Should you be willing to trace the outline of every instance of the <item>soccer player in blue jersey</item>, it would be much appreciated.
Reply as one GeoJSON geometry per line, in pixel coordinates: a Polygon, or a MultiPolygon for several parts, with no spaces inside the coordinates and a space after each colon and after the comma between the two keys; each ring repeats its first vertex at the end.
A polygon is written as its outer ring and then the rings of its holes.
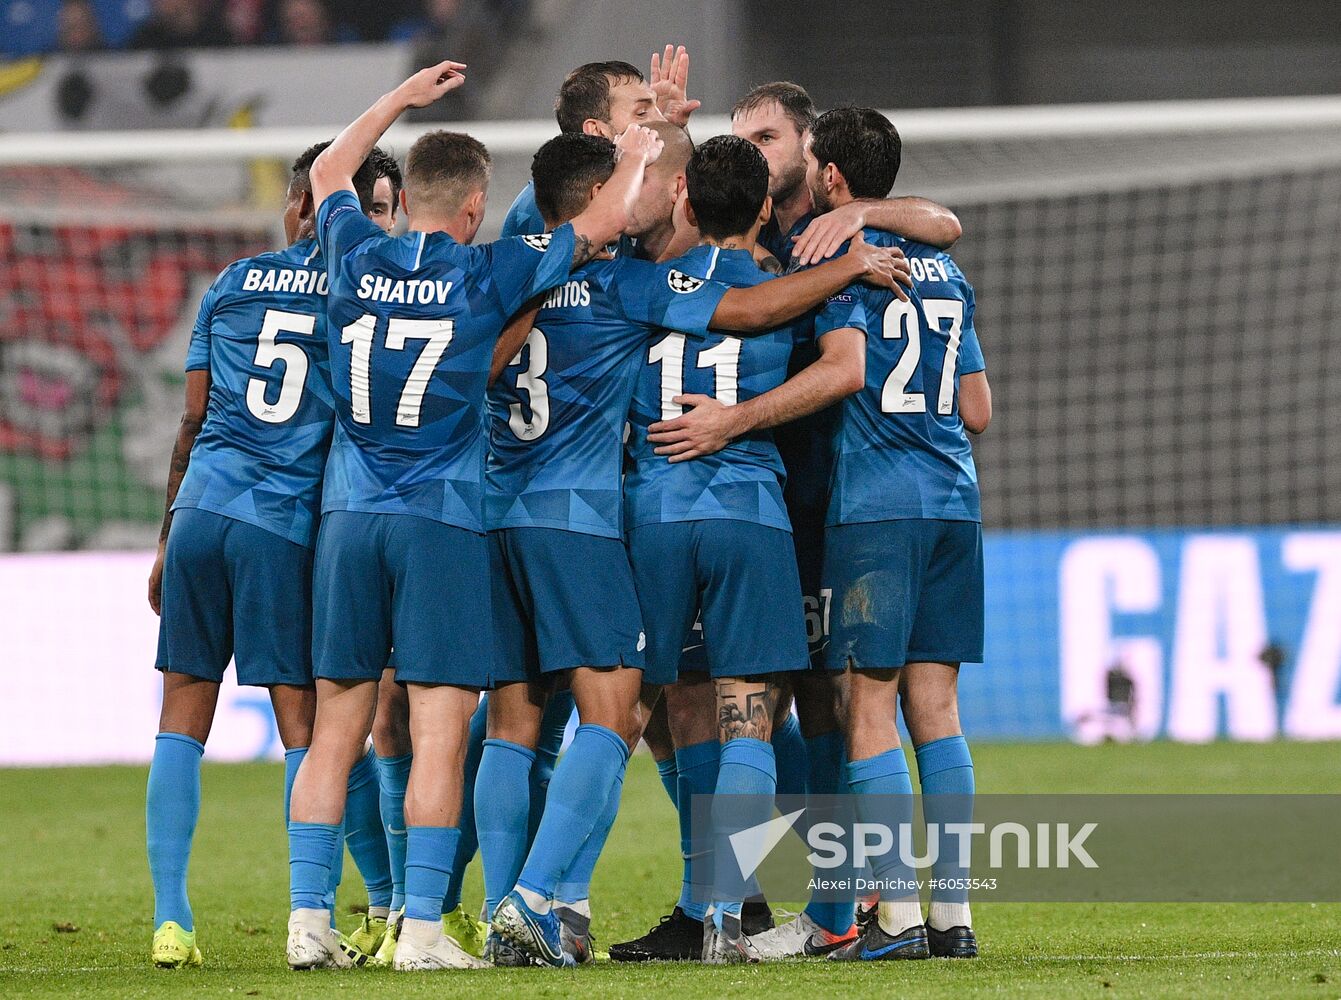
{"type": "MultiPolygon", "coordinates": [[[[968,433],[983,433],[991,419],[991,396],[974,322],[974,292],[950,256],[931,247],[869,233],[872,242],[901,244],[914,268],[914,291],[906,302],[853,287],[831,300],[816,322],[816,334],[844,329],[865,335],[865,386],[845,402],[835,449],[833,486],[826,523],[823,584],[833,594],[832,632],[825,662],[848,670],[847,777],[861,820],[911,822],[911,784],[895,721],[899,700],[918,761],[927,820],[940,828],[971,820],[973,764],[957,718],[958,664],[983,660],[983,569],[979,489],[968,433]]],[[[928,920],[924,926],[917,896],[882,891],[878,912],[859,941],[834,954],[852,960],[977,955],[966,892],[952,885],[969,874],[958,865],[957,839],[942,833],[928,920]]],[[[902,147],[895,127],[876,110],[856,108],[829,112],[815,121],[807,147],[807,182],[817,207],[826,209],[885,194],[895,181],[902,147]]],[[[909,872],[892,853],[872,862],[878,882],[909,872]]]]}
{"type": "MultiPolygon", "coordinates": [[[[717,765],[715,781],[701,791],[753,794],[760,803],[775,792],[776,772],[770,737],[780,692],[773,675],[806,668],[805,637],[799,612],[801,594],[781,492],[782,466],[774,443],[766,431],[696,463],[671,464],[655,454],[646,434],[650,424],[680,415],[676,397],[698,390],[730,406],[782,383],[792,348],[793,330],[786,328],[749,340],[721,336],[693,337],[670,331],[649,349],[634,398],[629,446],[634,465],[625,482],[630,553],[647,629],[649,671],[676,676],[685,637],[701,609],[708,667],[715,684],[721,750],[707,761],[717,765]]],[[[697,148],[687,170],[689,222],[697,225],[705,242],[676,262],[688,275],[744,286],[762,286],[770,277],[756,265],[752,253],[759,228],[769,216],[767,162],[748,142],[723,136],[697,148]]],[[[757,960],[740,925],[741,899],[720,899],[704,913],[703,959],[714,962],[757,960]]],[[[688,855],[710,856],[710,844],[689,844],[688,855]]],[[[701,871],[690,878],[701,891],[713,880],[701,871]]],[[[681,901],[682,910],[703,901],[681,901]]]]}
{"type": "MultiPolygon", "coordinates": [[[[619,60],[588,63],[573,70],[564,79],[555,102],[555,116],[561,132],[601,136],[612,140],[632,124],[644,125],[663,120],[684,128],[701,102],[687,98],[689,56],[685,48],[667,45],[664,52],[652,55],[650,79],[632,64],[619,60]]],[[[503,222],[502,236],[536,234],[544,231],[544,220],[536,204],[533,186],[529,182],[516,197],[503,222]]]]}
{"type": "MultiPolygon", "coordinates": [[[[223,271],[202,300],[187,359],[187,404],[173,453],[159,554],[149,580],[149,604],[162,616],[157,660],[164,686],[160,731],[149,776],[146,813],[148,853],[155,890],[154,964],[166,967],[201,964],[193,917],[186,893],[186,872],[200,802],[200,759],[212,722],[223,671],[235,657],[239,683],[268,687],[286,757],[286,813],[292,779],[310,741],[315,705],[310,656],[311,553],[317,530],[321,479],[334,416],[326,374],[325,318],[327,281],[312,233],[314,211],[308,170],[325,143],[310,148],[295,161],[283,218],[288,248],[235,262],[223,271]]],[[[365,756],[351,772],[346,834],[370,893],[370,914],[384,918],[391,888],[386,846],[382,840],[370,759],[365,756]]],[[[366,163],[355,177],[365,208],[371,195],[373,167],[366,163]]]]}
{"type": "Polygon", "coordinates": [[[587,211],[552,234],[469,247],[484,215],[490,163],[484,146],[460,133],[434,132],[419,139],[409,151],[402,202],[410,232],[390,239],[358,210],[351,188],[351,175],[389,125],[407,108],[425,106],[464,82],[463,64],[446,62],[419,72],[377,102],[338,137],[311,168],[319,238],[330,274],[329,339],[337,424],[328,461],[314,574],[313,649],[319,708],[312,748],[296,779],[290,828],[291,898],[287,959],[293,969],[346,965],[320,902],[344,801],[345,777],[369,733],[379,679],[394,643],[396,677],[408,686],[413,760],[406,797],[405,913],[393,963],[397,969],[470,968],[480,963],[444,934],[440,916],[459,828],[462,764],[469,718],[492,668],[488,569],[482,515],[484,441],[481,420],[491,355],[504,323],[526,300],[555,286],[621,231],[647,162],[659,152],[659,139],[636,127],[621,137],[622,162],[587,211]]]}
{"type": "MultiPolygon", "coordinates": [[[[770,288],[733,288],[680,272],[678,261],[660,265],[608,253],[584,265],[544,301],[521,348],[490,392],[490,445],[486,482],[486,523],[490,530],[497,663],[490,700],[490,733],[476,786],[489,904],[517,885],[494,914],[498,935],[531,959],[555,966],[590,957],[588,892],[591,874],[619,804],[623,765],[658,692],[656,676],[645,685],[642,620],[623,538],[620,479],[624,425],[645,351],[668,327],[707,337],[710,328],[758,330],[805,312],[841,274],[874,269],[892,279],[894,261],[861,252],[821,270],[779,281],[770,288]],[[540,827],[524,867],[528,778],[545,695],[544,679],[566,673],[583,722],[567,755],[559,765],[540,827]]],[[[565,133],[537,152],[532,169],[538,203],[551,229],[580,214],[615,168],[614,147],[601,137],[565,133]]]]}
{"type": "MultiPolygon", "coordinates": [[[[832,300],[816,322],[822,358],[783,386],[730,411],[704,400],[660,440],[680,461],[712,450],[722,440],[807,415],[852,392],[843,385],[854,376],[859,390],[844,402],[834,448],[833,488],[826,515],[822,587],[832,595],[826,666],[846,671],[850,689],[846,730],[847,785],[874,814],[876,804],[908,803],[906,814],[864,816],[889,823],[911,820],[911,786],[894,719],[899,695],[917,756],[927,818],[939,825],[969,821],[974,787],[971,759],[956,714],[958,664],[982,659],[982,570],[978,487],[967,433],[982,433],[991,418],[991,395],[974,326],[972,290],[950,258],[934,247],[867,230],[872,242],[901,245],[912,261],[915,293],[908,303],[850,288],[832,300]],[[865,349],[846,363],[854,338],[865,349]]],[[[842,207],[859,198],[882,198],[895,181],[900,153],[899,135],[884,117],[868,109],[843,109],[819,117],[806,144],[807,185],[819,211],[842,207]]],[[[855,959],[973,956],[977,951],[965,894],[937,888],[925,927],[916,897],[886,893],[859,939],[834,954],[855,959]]],[[[943,841],[934,875],[939,880],[962,879],[956,840],[943,841]]],[[[893,856],[875,862],[877,880],[908,876],[893,856]]]]}

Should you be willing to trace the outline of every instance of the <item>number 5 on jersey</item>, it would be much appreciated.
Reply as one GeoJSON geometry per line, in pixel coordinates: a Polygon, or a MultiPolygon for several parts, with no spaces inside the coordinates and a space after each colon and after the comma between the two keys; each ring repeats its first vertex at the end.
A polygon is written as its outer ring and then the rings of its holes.
{"type": "MultiPolygon", "coordinates": [[[[417,428],[420,424],[423,399],[435,369],[453,338],[454,322],[448,319],[431,319],[427,320],[393,317],[388,320],[385,346],[388,350],[403,351],[408,340],[422,340],[426,342],[406,379],[397,404],[395,423],[399,427],[417,428]]],[[[376,320],[375,316],[366,314],[342,329],[341,344],[352,344],[351,369],[351,408],[353,420],[361,424],[371,424],[371,357],[376,320]]]]}

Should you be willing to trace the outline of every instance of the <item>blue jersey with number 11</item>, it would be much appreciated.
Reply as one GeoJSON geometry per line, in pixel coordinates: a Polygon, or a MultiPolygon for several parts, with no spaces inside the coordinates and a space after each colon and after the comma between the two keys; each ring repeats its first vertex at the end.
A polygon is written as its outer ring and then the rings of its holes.
{"type": "Polygon", "coordinates": [[[317,233],[327,259],[330,282],[328,336],[337,421],[324,488],[323,509],[417,515],[483,533],[484,401],[493,349],[504,324],[528,299],[565,281],[575,248],[572,225],[561,226],[551,234],[512,238],[481,246],[461,245],[445,232],[413,232],[390,238],[364,216],[352,191],[339,191],[325,199],[318,212],[317,233]]]}
{"type": "Polygon", "coordinates": [[[835,464],[827,523],[833,525],[902,519],[981,520],[979,490],[970,444],[958,410],[959,377],[986,367],[974,328],[974,292],[953,260],[941,250],[868,228],[864,238],[872,245],[901,247],[909,260],[914,284],[906,303],[889,291],[855,283],[828,301],[814,326],[817,337],[838,328],[858,328],[866,334],[866,383],[862,390],[844,401],[835,443],[835,464]]]}
{"type": "MultiPolygon", "coordinates": [[[[627,527],[653,523],[720,518],[742,520],[790,531],[790,522],[782,500],[783,465],[770,431],[744,435],[713,455],[672,464],[647,439],[649,425],[680,416],[683,408],[672,400],[681,394],[705,394],[729,406],[772,389],[784,382],[795,333],[790,326],[747,337],[719,335],[691,336],[673,329],[661,332],[647,350],[634,397],[628,448],[634,464],[625,481],[627,527]]],[[[670,275],[685,294],[709,278],[737,287],[751,287],[772,278],[758,267],[749,251],[700,245],[676,260],[670,275]]]]}

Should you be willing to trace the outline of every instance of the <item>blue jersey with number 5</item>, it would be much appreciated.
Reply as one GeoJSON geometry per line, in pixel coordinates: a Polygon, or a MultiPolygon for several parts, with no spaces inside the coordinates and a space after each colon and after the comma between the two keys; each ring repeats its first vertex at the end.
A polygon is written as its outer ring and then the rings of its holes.
{"type": "Polygon", "coordinates": [[[486,524],[490,530],[512,527],[546,527],[616,538],[621,538],[621,471],[623,434],[637,375],[648,345],[660,326],[706,334],[712,315],[729,286],[714,282],[699,282],[693,290],[677,292],[670,279],[673,267],[620,256],[588,262],[548,296],[523,347],[489,390],[490,444],[486,479],[486,524]]]}
{"type": "Polygon", "coordinates": [[[346,510],[417,515],[483,533],[484,409],[486,385],[493,349],[504,324],[528,299],[566,281],[574,250],[574,230],[567,224],[549,234],[511,238],[480,246],[461,245],[444,231],[388,237],[362,213],[352,191],[338,191],[318,208],[317,229],[330,275],[328,340],[337,420],[323,494],[323,511],[346,510]]]}
{"type": "Polygon", "coordinates": [[[906,303],[889,291],[855,283],[829,300],[816,320],[815,335],[850,326],[866,334],[866,387],[844,402],[835,444],[835,463],[827,522],[831,525],[915,518],[981,521],[980,496],[970,443],[958,410],[959,376],[986,368],[974,327],[974,292],[953,260],[942,251],[868,228],[863,235],[869,244],[902,247],[912,268],[913,286],[906,303]]]}
{"type": "MultiPolygon", "coordinates": [[[[633,464],[625,479],[625,511],[628,528],[653,523],[721,518],[747,521],[790,531],[790,523],[782,498],[783,466],[771,432],[763,431],[742,436],[716,454],[672,465],[647,439],[648,427],[654,422],[673,419],[684,411],[673,399],[680,394],[704,394],[730,405],[761,394],[784,382],[795,331],[789,326],[748,337],[720,335],[690,336],[674,329],[661,331],[648,348],[639,375],[630,417],[631,429],[628,448],[633,464]]],[[[738,287],[751,287],[773,277],[759,269],[750,252],[703,245],[677,259],[670,274],[683,294],[708,278],[738,287]]]]}
{"type": "Polygon", "coordinates": [[[322,474],[330,441],[334,411],[327,374],[326,309],[327,276],[315,240],[302,240],[285,249],[234,262],[221,273],[203,297],[191,337],[185,370],[208,370],[211,380],[206,418],[192,449],[190,462],[172,508],[200,508],[253,524],[307,547],[313,546],[319,518],[322,474]]]}

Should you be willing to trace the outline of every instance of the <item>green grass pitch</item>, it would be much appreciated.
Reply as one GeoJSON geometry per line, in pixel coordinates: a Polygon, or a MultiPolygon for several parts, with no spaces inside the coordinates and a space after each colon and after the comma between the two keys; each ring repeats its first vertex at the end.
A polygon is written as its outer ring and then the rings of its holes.
{"type": "MultiPolygon", "coordinates": [[[[283,773],[278,765],[206,765],[204,802],[191,870],[191,894],[206,968],[171,972],[148,966],[152,905],[143,844],[144,767],[0,771],[0,839],[5,901],[0,908],[0,997],[566,997],[582,992],[601,997],[896,997],[1341,997],[1341,905],[979,904],[974,913],[983,953],[978,960],[839,966],[821,961],[799,961],[748,968],[601,965],[572,971],[513,970],[407,975],[381,970],[293,974],[284,967],[287,871],[280,799],[283,773]]],[[[995,792],[1336,792],[1341,745],[1276,743],[1262,745],[1148,746],[979,745],[974,748],[979,790],[995,792]]],[[[621,813],[592,888],[598,938],[605,943],[641,934],[668,906],[679,884],[675,818],[646,754],[632,762],[621,813]]],[[[362,889],[349,864],[340,912],[357,900],[362,889]]],[[[469,905],[481,899],[476,865],[466,884],[469,905]]]]}

